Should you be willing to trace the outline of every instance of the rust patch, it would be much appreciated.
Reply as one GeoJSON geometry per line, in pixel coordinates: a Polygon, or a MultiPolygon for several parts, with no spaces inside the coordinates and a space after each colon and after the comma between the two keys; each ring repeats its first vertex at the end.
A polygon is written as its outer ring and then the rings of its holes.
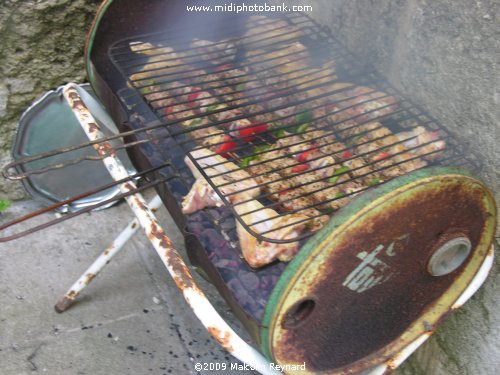
{"type": "Polygon", "coordinates": [[[95,123],[89,123],[88,125],[89,129],[89,133],[93,133],[98,131],[100,130],[99,126],[95,123]]]}
{"type": "Polygon", "coordinates": [[[393,373],[395,369],[395,367],[393,367],[387,363],[386,363],[388,367],[386,369],[383,374],[384,375],[389,375],[393,373]]]}
{"type": "MultiPolygon", "coordinates": [[[[126,190],[131,191],[135,189],[135,188],[130,182],[126,182],[124,185],[125,189],[128,189],[126,190]]],[[[138,205],[140,201],[138,200],[136,202],[138,205]]]]}
{"type": "Polygon", "coordinates": [[[115,153],[115,151],[113,147],[107,142],[103,142],[105,143],[97,144],[95,147],[96,150],[99,155],[103,157],[113,156],[115,153]]]}
{"type": "Polygon", "coordinates": [[[133,224],[132,222],[131,229],[134,229],[138,227],[138,226],[137,222],[134,222],[133,224]]]}
{"type": "MultiPolygon", "coordinates": [[[[330,248],[326,260],[308,282],[311,287],[304,286],[305,296],[313,296],[318,301],[309,318],[302,324],[291,329],[281,331],[281,338],[273,347],[274,355],[282,363],[306,362],[307,368],[314,372],[331,371],[360,371],[381,359],[383,348],[390,343],[396,343],[402,333],[414,322],[453,284],[472,257],[468,258],[460,268],[445,276],[433,277],[426,270],[427,263],[438,240],[448,233],[464,233],[470,240],[474,249],[478,244],[488,215],[483,209],[481,193],[469,186],[453,183],[443,183],[439,189],[419,191],[407,197],[395,199],[389,205],[347,228],[334,248],[330,248]]],[[[428,323],[425,327],[426,333],[431,333],[435,327],[428,323]]]]}
{"type": "Polygon", "coordinates": [[[208,332],[230,353],[234,351],[234,349],[231,345],[230,343],[231,333],[226,331],[222,331],[216,327],[214,327],[210,326],[209,328],[208,326],[208,332]]]}
{"type": "Polygon", "coordinates": [[[103,254],[106,256],[108,256],[110,253],[110,249],[109,248],[105,250],[103,254]]]}
{"type": "Polygon", "coordinates": [[[156,239],[160,241],[160,245],[164,250],[164,257],[169,267],[171,267],[174,273],[173,278],[177,286],[182,290],[189,288],[197,290],[194,280],[191,278],[189,270],[183,261],[174,249],[170,239],[168,237],[164,232],[162,228],[158,226],[155,222],[151,222],[151,231],[149,237],[150,240],[156,239]]]}
{"type": "Polygon", "coordinates": [[[79,99],[72,99],[72,108],[76,110],[81,110],[82,108],[86,108],[82,100],[78,98],[79,99]]]}
{"type": "Polygon", "coordinates": [[[72,300],[73,300],[78,296],[78,292],[76,291],[72,290],[65,296],[68,298],[72,300]]]}
{"type": "Polygon", "coordinates": [[[73,100],[75,100],[79,98],[80,97],[78,93],[73,89],[72,89],[68,91],[68,97],[73,100]]]}
{"type": "Polygon", "coordinates": [[[148,210],[148,208],[141,200],[137,200],[136,202],[141,209],[144,210],[148,210]]]}
{"type": "Polygon", "coordinates": [[[67,95],[71,102],[71,107],[76,110],[77,110],[80,108],[86,108],[85,104],[84,104],[79,95],[76,91],[72,90],[70,91],[69,91],[67,95]]]}
{"type": "Polygon", "coordinates": [[[154,222],[151,223],[150,232],[150,239],[156,239],[160,241],[160,246],[164,249],[171,249],[172,245],[171,241],[160,226],[154,222]]]}
{"type": "Polygon", "coordinates": [[[91,273],[87,273],[85,276],[85,283],[86,285],[90,284],[90,283],[96,276],[96,275],[91,273]]]}

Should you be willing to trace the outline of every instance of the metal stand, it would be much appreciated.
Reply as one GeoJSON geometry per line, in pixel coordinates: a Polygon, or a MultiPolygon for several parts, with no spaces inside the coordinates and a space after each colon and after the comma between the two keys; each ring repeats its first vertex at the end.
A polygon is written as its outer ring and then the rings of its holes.
{"type": "MultiPolygon", "coordinates": [[[[136,234],[140,227],[139,221],[134,218],[127,226],[91,265],[77,281],[72,285],[64,296],[59,300],[55,306],[55,310],[60,314],[72,306],[78,296],[103,269],[111,262],[112,258],[120,252],[125,244],[136,234]]],[[[149,204],[149,206],[154,213],[162,204],[160,197],[157,194],[149,204]]]]}
{"type": "MultiPolygon", "coordinates": [[[[127,202],[134,213],[136,217],[118,236],[71,287],[68,291],[57,303],[55,307],[56,311],[61,313],[70,308],[79,294],[104,268],[141,226],[183,295],[186,301],[201,322],[212,336],[231,354],[254,369],[263,374],[282,374],[269,364],[268,360],[258,351],[239,337],[217,312],[193,279],[188,268],[164,232],[153,213],[162,203],[157,195],[148,205],[140,193],[135,193],[126,198],[127,202]]],[[[93,141],[104,137],[97,124],[81,99],[75,86],[71,83],[64,87],[63,93],[78,119],[89,139],[93,141]]],[[[433,332],[427,332],[405,348],[395,357],[389,359],[366,372],[367,375],[382,375],[395,369],[429,337],[433,332]]],[[[477,274],[469,285],[452,307],[452,311],[459,308],[475,293],[485,280],[493,264],[494,251],[492,246],[477,274]]],[[[116,156],[112,146],[107,142],[101,142],[94,146],[99,155],[104,157],[103,162],[115,181],[126,178],[128,173],[116,156]]],[[[132,181],[120,185],[120,190],[124,193],[135,191],[136,187],[132,181]]]]}
{"type": "MultiPolygon", "coordinates": [[[[239,337],[217,312],[196,283],[182,258],[175,249],[156,218],[151,208],[145,201],[141,194],[135,193],[125,199],[137,218],[115,240],[70,289],[56,305],[56,310],[62,312],[71,306],[76,297],[120,250],[138,227],[135,222],[141,226],[179,289],[183,294],[186,301],[201,322],[212,336],[230,353],[235,357],[263,374],[282,374],[270,366],[269,361],[259,352],[239,337]]],[[[105,137],[95,120],[82,100],[75,85],[71,83],[64,87],[63,94],[90,140],[94,141],[105,137]]],[[[121,162],[117,157],[113,148],[109,142],[101,142],[93,145],[99,155],[103,157],[103,162],[114,180],[118,181],[127,177],[128,173],[121,162]]],[[[135,182],[130,181],[120,185],[121,193],[127,193],[136,190],[135,182]]]]}

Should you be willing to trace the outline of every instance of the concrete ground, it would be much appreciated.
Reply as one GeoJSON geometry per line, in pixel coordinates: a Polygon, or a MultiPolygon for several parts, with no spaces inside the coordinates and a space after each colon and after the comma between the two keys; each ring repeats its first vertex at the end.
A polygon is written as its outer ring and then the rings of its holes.
{"type": "MultiPolygon", "coordinates": [[[[139,232],[80,296],[77,303],[63,314],[57,314],[52,306],[133,217],[127,205],[122,203],[107,210],[86,214],[45,230],[13,242],[0,244],[0,375],[22,375],[41,373],[58,375],[171,374],[252,374],[244,371],[195,371],[195,363],[220,363],[229,367],[237,361],[226,353],[208,334],[190,310],[145,236],[139,232]]],[[[466,306],[451,317],[418,353],[397,372],[401,374],[490,374],[492,368],[498,368],[498,318],[498,273],[490,277],[485,286],[466,306]],[[476,371],[477,367],[471,359],[478,356],[485,371],[476,371]],[[465,365],[459,367],[455,358],[465,361],[465,365]]],[[[244,333],[212,286],[193,274],[218,310],[238,332],[244,333]]],[[[157,214],[179,252],[184,253],[184,239],[163,207],[157,214]]],[[[0,223],[40,208],[34,202],[27,201],[16,204],[0,217],[0,223]]],[[[33,221],[34,225],[54,217],[52,213],[33,221]]]]}
{"type": "MultiPolygon", "coordinates": [[[[208,334],[189,308],[144,235],[139,233],[81,295],[77,304],[63,314],[57,314],[52,307],[57,300],[124,226],[133,216],[125,203],[106,210],[83,215],[64,223],[10,243],[0,244],[0,375],[41,373],[71,375],[126,374],[176,374],[217,373],[212,371],[196,372],[195,363],[237,363],[208,334]]],[[[169,215],[162,209],[158,215],[178,250],[184,251],[183,239],[169,215]]],[[[234,328],[241,330],[212,286],[200,280],[202,286],[223,316],[228,318],[234,328]]],[[[38,208],[34,202],[22,202],[15,205],[0,217],[1,222],[38,208]]],[[[43,219],[50,218],[55,214],[46,214],[43,219]]],[[[225,371],[219,373],[230,374],[237,371],[225,371]]],[[[239,370],[237,374],[251,374],[239,370]]]]}

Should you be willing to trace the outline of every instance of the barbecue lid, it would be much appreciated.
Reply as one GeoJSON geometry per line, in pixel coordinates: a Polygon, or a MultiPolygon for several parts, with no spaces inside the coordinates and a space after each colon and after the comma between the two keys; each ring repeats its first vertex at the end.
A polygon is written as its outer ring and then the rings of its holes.
{"type": "Polygon", "coordinates": [[[306,365],[306,373],[358,373],[384,362],[390,366],[404,348],[424,335],[430,335],[442,318],[453,309],[454,304],[479,270],[491,246],[496,224],[496,207],[490,191],[481,183],[461,170],[449,168],[427,168],[393,180],[371,191],[364,193],[335,215],[326,227],[310,240],[283,273],[270,298],[262,325],[262,347],[269,359],[280,365],[306,365]]]}
{"type": "MultiPolygon", "coordinates": [[[[62,94],[63,86],[48,92],[30,106],[23,114],[20,120],[13,146],[12,155],[14,160],[29,156],[33,156],[59,148],[89,142],[78,121],[62,94]]],[[[85,160],[76,164],[72,164],[60,169],[55,169],[39,174],[33,174],[22,180],[24,187],[33,198],[47,204],[53,204],[70,198],[113,182],[108,172],[100,160],[85,160]]],[[[110,135],[117,134],[118,130],[112,119],[97,100],[89,84],[83,84],[78,87],[80,95],[105,134],[110,135]]],[[[24,163],[16,168],[18,173],[23,173],[32,169],[36,169],[55,164],[63,163],[90,156],[97,156],[96,152],[91,146],[28,163],[24,163]]],[[[118,186],[113,186],[88,197],[75,201],[69,205],[62,206],[58,210],[62,212],[73,212],[113,197],[120,193],[118,186]]],[[[135,172],[125,150],[119,150],[118,154],[131,174],[135,172]]],[[[108,207],[117,202],[113,202],[108,205],[98,207],[102,209],[108,207]]],[[[115,145],[120,141],[114,141],[115,145]]]]}

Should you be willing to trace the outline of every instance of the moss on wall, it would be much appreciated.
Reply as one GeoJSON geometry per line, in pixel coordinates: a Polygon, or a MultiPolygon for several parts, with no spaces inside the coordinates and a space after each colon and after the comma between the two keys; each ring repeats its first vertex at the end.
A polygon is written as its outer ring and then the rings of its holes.
{"type": "MultiPolygon", "coordinates": [[[[94,15],[101,0],[2,0],[0,4],[0,161],[2,166],[9,158],[11,144],[17,122],[23,110],[35,99],[48,90],[70,81],[84,82],[85,76],[83,55],[86,36],[94,15]]],[[[0,196],[6,196],[12,199],[24,198],[24,192],[18,185],[0,179],[0,196]]]]}

